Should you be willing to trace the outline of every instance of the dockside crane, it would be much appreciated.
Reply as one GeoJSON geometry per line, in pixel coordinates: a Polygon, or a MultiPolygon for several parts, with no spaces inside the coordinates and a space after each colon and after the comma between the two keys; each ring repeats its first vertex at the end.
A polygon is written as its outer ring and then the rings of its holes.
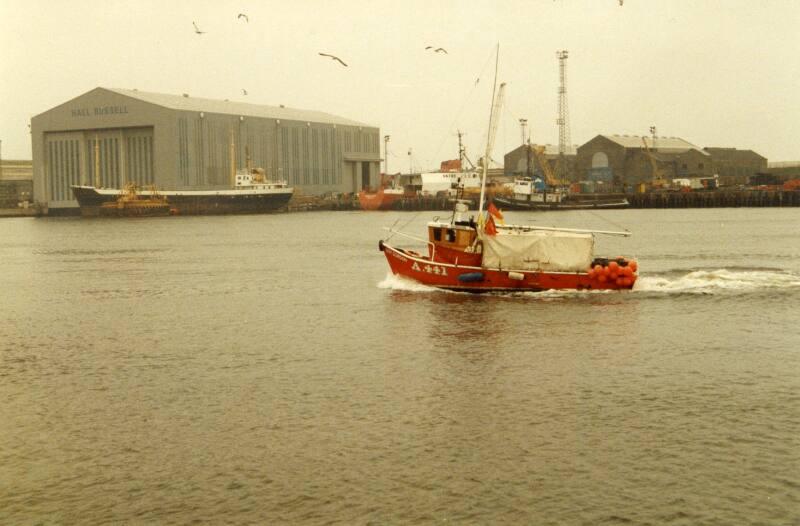
{"type": "Polygon", "coordinates": [[[644,148],[644,153],[650,162],[652,171],[651,181],[650,183],[652,188],[663,188],[667,186],[667,180],[662,175],[662,173],[657,164],[657,159],[650,149],[648,145],[645,137],[642,137],[642,141],[644,148]]]}
{"type": "Polygon", "coordinates": [[[545,177],[546,184],[550,187],[557,187],[561,185],[561,183],[556,177],[545,155],[545,146],[540,146],[528,144],[529,149],[534,155],[545,177]]]}

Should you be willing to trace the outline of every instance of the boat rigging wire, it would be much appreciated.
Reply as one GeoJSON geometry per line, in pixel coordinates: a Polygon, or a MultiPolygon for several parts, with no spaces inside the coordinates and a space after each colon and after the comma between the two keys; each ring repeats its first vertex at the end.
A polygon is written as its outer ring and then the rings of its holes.
{"type": "Polygon", "coordinates": [[[592,210],[582,210],[582,212],[588,213],[601,220],[609,224],[626,232],[630,232],[630,230],[624,226],[605,217],[592,210]]]}
{"type": "MultiPolygon", "coordinates": [[[[462,103],[451,124],[447,129],[437,149],[435,154],[438,159],[439,156],[445,141],[448,139],[450,131],[455,128],[457,122],[461,116],[467,104],[476,90],[479,83],[475,82],[462,103]]],[[[480,70],[477,79],[480,80],[495,54],[493,49],[486,61],[480,70]]]]}
{"type": "Polygon", "coordinates": [[[392,233],[387,237],[386,241],[388,241],[392,238],[395,233],[399,233],[398,231],[403,229],[407,226],[419,216],[423,212],[421,211],[415,214],[399,228],[395,230],[394,227],[399,222],[401,218],[399,218],[393,223],[391,227],[385,229],[392,233]]]}

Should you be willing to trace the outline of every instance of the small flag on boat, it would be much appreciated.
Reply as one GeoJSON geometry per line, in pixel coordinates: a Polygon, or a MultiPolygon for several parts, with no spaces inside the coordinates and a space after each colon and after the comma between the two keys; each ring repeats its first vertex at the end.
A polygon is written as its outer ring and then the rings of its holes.
{"type": "Polygon", "coordinates": [[[497,229],[495,224],[493,215],[489,215],[488,219],[485,226],[484,230],[487,235],[489,235],[493,236],[497,234],[497,229]]]}
{"type": "Polygon", "coordinates": [[[500,210],[495,207],[492,201],[490,201],[487,208],[487,212],[503,225],[504,223],[504,218],[500,210]]]}

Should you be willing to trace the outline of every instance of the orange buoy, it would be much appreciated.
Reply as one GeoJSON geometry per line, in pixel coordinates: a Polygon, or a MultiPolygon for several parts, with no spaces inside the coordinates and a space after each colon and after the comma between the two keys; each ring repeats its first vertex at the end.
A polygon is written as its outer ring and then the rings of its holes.
{"type": "Polygon", "coordinates": [[[619,268],[619,264],[616,262],[618,261],[610,261],[607,267],[611,269],[611,272],[614,272],[618,270],[619,268]]]}
{"type": "Polygon", "coordinates": [[[619,275],[616,271],[612,271],[611,273],[610,271],[609,278],[612,282],[613,281],[617,280],[620,276],[619,275]]]}
{"type": "Polygon", "coordinates": [[[594,267],[595,274],[598,275],[603,271],[603,267],[601,265],[597,264],[594,267]]]}
{"type": "Polygon", "coordinates": [[[624,284],[624,278],[620,277],[619,276],[616,280],[616,284],[619,286],[623,286],[624,284]]]}
{"type": "Polygon", "coordinates": [[[632,286],[632,282],[631,278],[627,277],[626,277],[622,279],[623,283],[622,284],[623,286],[628,287],[632,286]]]}
{"type": "Polygon", "coordinates": [[[603,267],[603,276],[604,274],[608,278],[611,272],[610,268],[607,266],[605,267],[603,267]]]}
{"type": "Polygon", "coordinates": [[[624,277],[629,277],[633,275],[633,270],[629,267],[631,266],[626,266],[621,268],[622,273],[624,277]]]}
{"type": "Polygon", "coordinates": [[[632,272],[636,272],[638,268],[637,262],[634,260],[630,260],[628,266],[631,268],[632,272]]]}
{"type": "Polygon", "coordinates": [[[595,276],[595,270],[592,268],[591,267],[587,273],[589,279],[593,279],[595,276]]]}
{"type": "Polygon", "coordinates": [[[600,283],[603,283],[607,281],[607,278],[605,274],[600,274],[597,278],[600,283]]]}

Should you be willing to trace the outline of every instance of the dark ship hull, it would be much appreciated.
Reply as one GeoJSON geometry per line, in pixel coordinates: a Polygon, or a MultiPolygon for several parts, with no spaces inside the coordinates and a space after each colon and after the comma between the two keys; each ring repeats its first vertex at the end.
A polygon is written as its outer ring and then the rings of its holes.
{"type": "MultiPolygon", "coordinates": [[[[292,196],[293,188],[278,188],[254,190],[247,189],[223,190],[158,191],[158,195],[166,198],[171,209],[178,215],[214,215],[237,214],[254,214],[274,212],[285,208],[292,196]]],[[[89,186],[72,186],[73,193],[80,207],[82,216],[99,216],[104,203],[114,202],[120,197],[122,190],[116,189],[97,188],[89,186]]],[[[143,189],[139,194],[147,198],[151,192],[143,189]]]]}
{"type": "Polygon", "coordinates": [[[630,205],[626,198],[610,197],[592,198],[578,199],[568,198],[555,202],[529,201],[501,196],[493,196],[494,202],[502,208],[509,210],[572,210],[595,209],[620,209],[629,208],[630,205]]]}

